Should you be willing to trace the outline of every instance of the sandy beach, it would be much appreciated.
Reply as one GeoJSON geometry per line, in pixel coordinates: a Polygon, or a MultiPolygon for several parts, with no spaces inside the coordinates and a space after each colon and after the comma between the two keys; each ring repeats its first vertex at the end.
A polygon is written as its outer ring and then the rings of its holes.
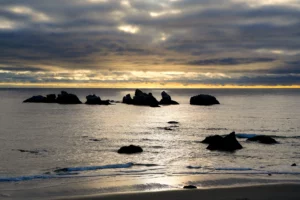
{"type": "Polygon", "coordinates": [[[137,200],[141,199],[146,200],[183,200],[187,199],[192,200],[196,199],[207,200],[283,200],[281,199],[290,200],[299,200],[300,196],[300,184],[277,184],[275,185],[247,186],[248,187],[223,188],[206,189],[178,190],[167,191],[151,192],[129,193],[110,194],[91,196],[74,197],[59,199],[60,200],[130,200],[137,200]]]}

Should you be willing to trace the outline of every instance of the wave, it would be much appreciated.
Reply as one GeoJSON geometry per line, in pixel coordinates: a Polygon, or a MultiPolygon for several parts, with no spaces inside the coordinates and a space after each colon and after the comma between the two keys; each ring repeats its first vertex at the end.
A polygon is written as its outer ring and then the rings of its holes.
{"type": "Polygon", "coordinates": [[[250,171],[254,169],[250,168],[238,168],[232,167],[234,168],[214,168],[214,170],[231,171],[250,171]]]}
{"type": "Polygon", "coordinates": [[[252,138],[256,136],[269,136],[273,138],[280,138],[284,139],[289,138],[300,139],[300,136],[286,136],[270,135],[257,134],[245,133],[236,133],[236,137],[239,138],[248,138],[246,139],[252,138]]]}
{"type": "Polygon", "coordinates": [[[32,176],[27,176],[11,177],[3,177],[1,178],[0,176],[0,182],[11,182],[26,181],[37,179],[45,179],[54,178],[57,176],[51,175],[30,175],[32,176]]]}
{"type": "MultiPolygon", "coordinates": [[[[128,163],[124,164],[115,164],[99,166],[94,166],[74,167],[61,168],[55,169],[53,172],[55,173],[48,172],[44,174],[38,175],[33,175],[14,177],[0,177],[0,182],[13,182],[26,181],[38,179],[46,179],[59,178],[63,178],[74,177],[74,175],[79,175],[81,171],[103,170],[106,169],[118,169],[131,168],[132,166],[136,166],[153,167],[158,166],[160,165],[148,163],[150,164],[136,163],[128,163]]],[[[128,173],[139,172],[143,172],[148,170],[133,170],[128,172],[128,173]]],[[[94,176],[98,176],[100,175],[96,175],[94,176]]],[[[75,176],[78,177],[80,176],[75,176]]]]}
{"type": "Polygon", "coordinates": [[[128,163],[124,164],[116,164],[100,166],[92,166],[80,167],[76,167],[60,168],[53,171],[57,173],[62,172],[66,172],[83,171],[99,170],[102,169],[108,169],[125,168],[129,168],[133,166],[135,164],[131,163],[128,163]]]}

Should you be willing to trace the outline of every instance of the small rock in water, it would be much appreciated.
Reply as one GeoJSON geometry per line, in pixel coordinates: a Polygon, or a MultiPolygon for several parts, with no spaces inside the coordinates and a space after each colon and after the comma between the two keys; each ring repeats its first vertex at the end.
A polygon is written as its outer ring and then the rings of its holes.
{"type": "Polygon", "coordinates": [[[180,122],[174,121],[170,121],[167,123],[172,124],[178,124],[180,122]]]}
{"type": "Polygon", "coordinates": [[[90,139],[90,141],[96,141],[94,142],[101,141],[100,139],[99,139],[90,139]]]}
{"type": "Polygon", "coordinates": [[[290,166],[297,166],[296,163],[294,163],[290,166]]]}
{"type": "Polygon", "coordinates": [[[262,135],[260,136],[255,136],[247,139],[247,141],[254,141],[265,144],[274,144],[278,143],[276,140],[269,136],[262,135]]]}
{"type": "Polygon", "coordinates": [[[197,189],[197,187],[193,185],[188,185],[183,187],[185,189],[197,189]]]}
{"type": "Polygon", "coordinates": [[[129,146],[125,146],[121,147],[118,151],[118,153],[123,154],[128,154],[139,153],[143,152],[143,150],[140,146],[130,145],[129,146]]]}

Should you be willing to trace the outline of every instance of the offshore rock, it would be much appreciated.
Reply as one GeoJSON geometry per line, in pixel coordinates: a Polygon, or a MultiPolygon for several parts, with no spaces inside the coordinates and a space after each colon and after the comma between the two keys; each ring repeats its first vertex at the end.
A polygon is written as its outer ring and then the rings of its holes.
{"type": "Polygon", "coordinates": [[[237,141],[235,134],[235,132],[233,132],[228,135],[224,137],[218,136],[214,136],[208,139],[209,138],[206,138],[209,143],[209,146],[206,148],[210,150],[228,151],[233,151],[238,150],[243,148],[241,144],[237,141]]]}
{"type": "Polygon", "coordinates": [[[86,100],[85,104],[92,105],[108,105],[110,104],[109,100],[103,101],[102,101],[100,97],[95,95],[95,94],[91,95],[86,96],[87,102],[86,100]]]}
{"type": "Polygon", "coordinates": [[[265,144],[274,144],[278,143],[276,140],[269,136],[262,135],[260,136],[255,136],[247,139],[247,141],[253,141],[265,144]]]}
{"type": "Polygon", "coordinates": [[[175,101],[172,100],[170,95],[168,94],[164,91],[161,93],[162,98],[159,103],[161,105],[178,105],[179,103],[175,101]]]}
{"type": "Polygon", "coordinates": [[[121,147],[118,151],[118,153],[123,154],[130,154],[139,153],[143,152],[143,150],[140,146],[130,145],[129,146],[125,146],[121,147]]]}
{"type": "Polygon", "coordinates": [[[64,92],[66,91],[61,91],[61,94],[58,94],[58,96],[56,100],[57,103],[62,104],[80,104],[82,103],[78,98],[76,95],[70,93],[64,92]]]}
{"type": "Polygon", "coordinates": [[[138,89],[137,90],[136,88],[135,95],[132,99],[130,95],[131,94],[127,94],[127,95],[123,97],[123,103],[136,105],[140,105],[154,107],[159,107],[159,104],[155,97],[150,92],[149,94],[145,93],[138,89]]]}
{"type": "Polygon", "coordinates": [[[201,95],[194,96],[190,98],[190,104],[193,105],[202,105],[207,106],[216,104],[220,104],[218,100],[217,101],[216,97],[210,95],[204,94],[199,94],[201,95]]]}
{"type": "Polygon", "coordinates": [[[123,97],[122,103],[129,104],[133,104],[133,100],[130,94],[127,94],[127,95],[123,97]]]}

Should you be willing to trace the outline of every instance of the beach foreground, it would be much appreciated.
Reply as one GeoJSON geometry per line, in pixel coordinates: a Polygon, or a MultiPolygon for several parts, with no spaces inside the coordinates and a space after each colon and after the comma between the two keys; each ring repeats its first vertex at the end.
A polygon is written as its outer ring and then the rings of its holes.
{"type": "Polygon", "coordinates": [[[183,200],[187,199],[191,200],[195,199],[208,200],[283,200],[281,199],[290,200],[299,200],[300,196],[300,184],[278,184],[274,185],[249,186],[245,187],[225,188],[202,189],[186,190],[178,190],[166,191],[152,192],[130,193],[108,194],[105,195],[91,196],[74,197],[59,199],[62,200],[130,200],[136,200],[140,199],[147,200],[166,200],[170,199],[175,200],[183,200]]]}

